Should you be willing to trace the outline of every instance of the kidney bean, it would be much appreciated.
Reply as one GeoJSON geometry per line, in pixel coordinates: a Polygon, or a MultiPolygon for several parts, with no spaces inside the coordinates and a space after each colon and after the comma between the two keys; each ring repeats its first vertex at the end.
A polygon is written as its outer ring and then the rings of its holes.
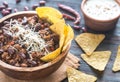
{"type": "Polygon", "coordinates": [[[43,1],[39,1],[39,5],[41,6],[45,6],[46,2],[47,1],[41,0],[43,1]]]}
{"type": "Polygon", "coordinates": [[[49,28],[45,28],[44,30],[48,32],[49,32],[49,28]]]}
{"type": "Polygon", "coordinates": [[[33,18],[35,21],[36,22],[38,22],[39,18],[38,15],[34,15],[33,18]]]}
{"type": "Polygon", "coordinates": [[[10,14],[10,11],[3,9],[1,13],[2,13],[3,16],[7,16],[6,15],[10,14]]]}
{"type": "Polygon", "coordinates": [[[26,48],[25,49],[28,47],[26,46],[28,45],[24,44],[23,43],[22,48],[26,48]]]}
{"type": "Polygon", "coordinates": [[[20,0],[16,0],[16,3],[20,3],[22,1],[20,0]]]}
{"type": "Polygon", "coordinates": [[[83,27],[81,29],[83,32],[87,32],[87,29],[84,27],[83,27]]]}
{"type": "Polygon", "coordinates": [[[8,51],[9,55],[10,53],[11,55],[15,53],[15,50],[11,47],[9,47],[7,51],[8,51]]]}
{"type": "Polygon", "coordinates": [[[31,61],[31,64],[34,66],[38,65],[37,64],[37,62],[35,61],[31,61]]]}
{"type": "Polygon", "coordinates": [[[1,7],[0,5],[0,11],[1,11],[6,8],[6,7],[2,5],[1,7]]]}
{"type": "Polygon", "coordinates": [[[34,10],[39,6],[38,4],[34,4],[32,7],[33,11],[34,10]]]}
{"type": "Polygon", "coordinates": [[[27,60],[31,67],[32,66],[36,66],[37,64],[37,62],[33,60],[29,59],[27,59],[27,60]]]}
{"type": "Polygon", "coordinates": [[[24,8],[24,11],[28,11],[29,9],[26,5],[24,8]]]}
{"type": "Polygon", "coordinates": [[[35,25],[35,31],[39,32],[38,31],[40,30],[40,25],[42,24],[38,23],[35,25]]]}
{"type": "Polygon", "coordinates": [[[20,57],[22,58],[26,58],[26,55],[25,54],[21,52],[20,54],[19,52],[20,57]]]}
{"type": "Polygon", "coordinates": [[[4,1],[3,4],[5,7],[8,7],[8,5],[7,1],[4,1]]]}
{"type": "Polygon", "coordinates": [[[19,11],[15,8],[14,11],[15,13],[19,11]]]}

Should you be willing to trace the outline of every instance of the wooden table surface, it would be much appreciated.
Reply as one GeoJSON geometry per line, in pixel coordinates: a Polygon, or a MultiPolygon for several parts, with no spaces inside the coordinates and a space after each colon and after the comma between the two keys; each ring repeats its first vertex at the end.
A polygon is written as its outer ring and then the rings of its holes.
{"type": "MultiPolygon", "coordinates": [[[[77,43],[73,40],[70,51],[72,53],[79,57],[81,60],[81,66],[79,67],[79,71],[80,70],[86,73],[94,75],[99,78],[98,79],[97,82],[120,82],[120,72],[115,72],[117,73],[112,72],[112,68],[116,55],[118,46],[120,43],[120,19],[117,24],[115,29],[111,31],[104,33],[106,36],[105,40],[102,42],[96,50],[99,51],[99,50],[101,51],[108,50],[112,51],[112,54],[110,60],[107,65],[105,70],[102,72],[98,72],[100,71],[95,70],[88,65],[80,58],[80,54],[84,52],[80,49],[80,47],[76,44],[77,43]]],[[[46,6],[49,6],[53,7],[58,8],[57,4],[60,3],[68,5],[72,7],[79,12],[81,16],[82,16],[80,25],[83,26],[85,26],[84,22],[84,18],[83,17],[80,9],[80,5],[82,1],[83,0],[46,0],[46,6]]],[[[21,3],[17,4],[16,4],[15,0],[5,0],[10,4],[8,5],[14,9],[15,8],[16,8],[20,11],[22,11],[24,7],[25,6],[27,6],[31,9],[29,10],[33,9],[30,7],[34,4],[39,2],[39,0],[21,0],[21,3]]],[[[74,29],[75,36],[81,33],[81,31],[75,30],[74,29]]],[[[72,26],[73,26],[73,22],[71,21],[65,21],[68,23],[72,26]]],[[[94,31],[93,31],[89,29],[88,28],[88,32],[99,33],[94,31]]],[[[3,0],[0,0],[0,5],[2,5],[3,0]]],[[[68,82],[66,78],[63,82],[68,82]]],[[[2,16],[0,13],[0,18],[2,18],[2,16]]],[[[63,11],[62,11],[60,12],[65,12],[63,11]]]]}

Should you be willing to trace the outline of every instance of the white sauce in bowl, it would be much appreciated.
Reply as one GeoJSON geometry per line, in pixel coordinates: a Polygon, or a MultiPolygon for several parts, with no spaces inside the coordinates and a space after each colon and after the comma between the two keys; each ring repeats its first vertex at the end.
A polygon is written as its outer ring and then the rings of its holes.
{"type": "Polygon", "coordinates": [[[86,1],[86,2],[84,6],[84,12],[89,16],[95,19],[100,20],[107,20],[112,19],[120,15],[120,5],[114,0],[90,0],[86,1]]]}

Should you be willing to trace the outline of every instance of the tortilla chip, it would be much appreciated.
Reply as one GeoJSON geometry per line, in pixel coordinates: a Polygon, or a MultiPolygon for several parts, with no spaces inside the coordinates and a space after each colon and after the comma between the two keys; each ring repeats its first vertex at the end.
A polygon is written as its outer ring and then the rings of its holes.
{"type": "Polygon", "coordinates": [[[59,35],[63,35],[64,33],[65,27],[64,29],[65,25],[65,21],[63,20],[59,20],[59,21],[50,26],[50,29],[54,32],[59,35]]]}
{"type": "Polygon", "coordinates": [[[61,19],[62,19],[63,16],[61,12],[54,8],[50,7],[39,7],[37,8],[36,9],[36,10],[38,14],[39,17],[42,18],[46,18],[52,22],[55,23],[61,19]]]}
{"type": "Polygon", "coordinates": [[[100,70],[98,71],[103,71],[105,68],[109,60],[111,53],[111,51],[98,51],[100,52],[97,51],[95,52],[94,52],[90,55],[92,56],[89,56],[85,54],[81,54],[82,59],[92,67],[95,69],[100,70]]]}
{"type": "Polygon", "coordinates": [[[69,46],[74,37],[74,33],[72,27],[71,29],[70,25],[65,25],[65,27],[63,28],[65,28],[64,32],[65,38],[64,46],[62,51],[63,51],[67,48],[68,44],[69,46]]]}
{"type": "Polygon", "coordinates": [[[60,20],[59,22],[55,23],[51,26],[50,27],[51,30],[60,36],[60,37],[59,47],[63,48],[62,47],[64,43],[65,39],[64,31],[65,29],[64,26],[65,28],[65,24],[64,20],[60,20]],[[59,26],[59,27],[58,28],[58,26],[59,26]]]}
{"type": "Polygon", "coordinates": [[[113,66],[112,70],[115,72],[120,70],[120,46],[119,44],[117,55],[113,66]]]}
{"type": "Polygon", "coordinates": [[[71,82],[95,82],[97,79],[95,76],[86,74],[73,68],[69,67],[67,69],[68,81],[71,82]]]}
{"type": "Polygon", "coordinates": [[[52,61],[54,59],[60,54],[61,48],[59,48],[54,51],[50,53],[45,56],[42,57],[41,60],[47,62],[52,61]]]}
{"type": "Polygon", "coordinates": [[[56,17],[60,19],[63,17],[62,13],[56,9],[51,7],[40,7],[36,8],[36,11],[38,11],[38,14],[39,12],[41,17],[46,15],[51,16],[49,15],[56,17]]]}
{"type": "Polygon", "coordinates": [[[83,50],[87,55],[91,55],[97,47],[102,41],[105,37],[105,35],[101,34],[97,34],[87,33],[83,33],[79,35],[75,38],[76,41],[83,50]]]}

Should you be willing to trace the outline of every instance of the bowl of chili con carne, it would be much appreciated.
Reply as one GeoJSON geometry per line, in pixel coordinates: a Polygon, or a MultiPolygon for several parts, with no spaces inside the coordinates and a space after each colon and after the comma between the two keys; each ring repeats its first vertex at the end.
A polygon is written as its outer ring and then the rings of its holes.
{"type": "Polygon", "coordinates": [[[45,62],[40,60],[40,58],[44,56],[46,54],[53,51],[58,48],[59,38],[60,37],[49,29],[49,27],[53,24],[49,22],[45,19],[42,19],[38,17],[35,11],[21,11],[23,12],[19,12],[12,14],[8,15],[4,17],[0,20],[0,70],[6,74],[7,75],[14,78],[24,80],[31,80],[45,77],[49,75],[55,71],[60,67],[64,60],[70,48],[70,43],[64,51],[60,53],[60,55],[53,60],[49,62],[45,62]]]}

